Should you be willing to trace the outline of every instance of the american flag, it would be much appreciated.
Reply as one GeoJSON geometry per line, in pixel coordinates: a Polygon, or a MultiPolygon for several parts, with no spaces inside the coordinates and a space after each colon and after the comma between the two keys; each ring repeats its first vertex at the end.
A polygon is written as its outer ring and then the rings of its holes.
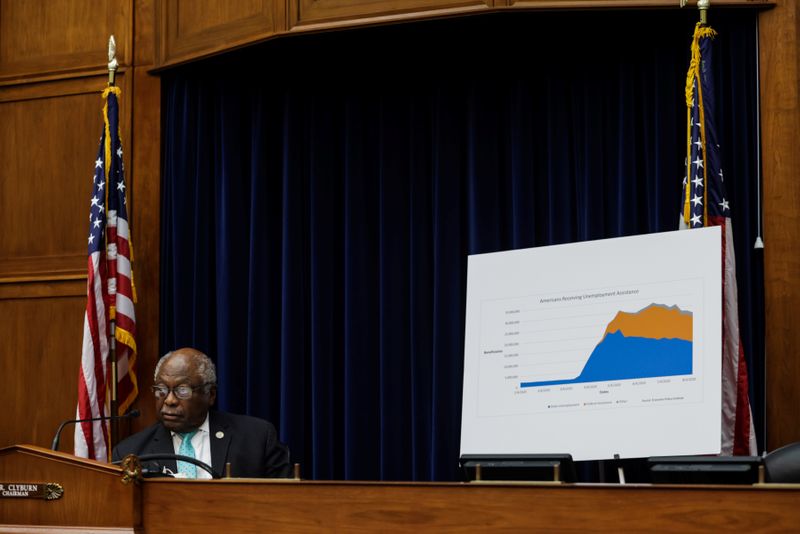
{"type": "MultiPolygon", "coordinates": [[[[118,413],[123,415],[138,394],[135,372],[136,356],[136,330],[134,306],[135,294],[131,264],[132,254],[128,221],[122,147],[119,135],[119,88],[111,86],[102,92],[107,104],[103,107],[104,127],[96,160],[94,164],[92,195],[89,215],[87,300],[85,315],[81,369],[79,373],[77,419],[82,419],[109,415],[111,369],[108,360],[111,343],[112,321],[115,322],[114,332],[117,368],[117,387],[118,413]]],[[[74,443],[75,455],[105,461],[110,450],[108,427],[104,422],[87,422],[76,425],[74,443]]]]}
{"type": "Polygon", "coordinates": [[[683,186],[683,207],[681,215],[681,228],[693,228],[707,226],[720,226],[722,230],[723,307],[722,346],[722,414],[721,455],[756,455],[756,442],[748,391],[748,374],[739,332],[737,288],[730,205],[725,195],[724,180],[720,151],[713,118],[714,104],[714,87],[712,67],[712,40],[717,32],[699,22],[695,28],[691,50],[691,60],[686,83],[687,118],[687,163],[683,186]]]}

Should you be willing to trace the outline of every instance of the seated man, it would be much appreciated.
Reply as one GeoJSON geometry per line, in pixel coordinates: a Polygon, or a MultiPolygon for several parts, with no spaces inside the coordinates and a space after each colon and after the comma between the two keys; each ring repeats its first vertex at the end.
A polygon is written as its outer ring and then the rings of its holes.
{"type": "MultiPolygon", "coordinates": [[[[231,477],[270,478],[289,477],[291,473],[288,448],[278,440],[274,426],[263,419],[208,410],[216,399],[216,372],[214,364],[204,353],[191,348],[182,348],[169,353],[162,357],[156,366],[153,390],[159,422],[121,441],[113,450],[112,459],[117,462],[129,454],[140,456],[148,454],[178,454],[193,457],[211,466],[216,473],[224,475],[225,463],[231,463],[231,477]]],[[[176,462],[168,459],[157,461],[161,466],[190,478],[212,478],[204,469],[188,462],[176,462]]]]}

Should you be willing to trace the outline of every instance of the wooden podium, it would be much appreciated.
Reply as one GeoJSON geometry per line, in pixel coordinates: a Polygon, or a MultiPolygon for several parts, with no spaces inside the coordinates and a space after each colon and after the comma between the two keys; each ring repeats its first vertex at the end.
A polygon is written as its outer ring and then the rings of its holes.
{"type": "Polygon", "coordinates": [[[31,446],[0,448],[0,485],[28,486],[55,482],[64,488],[59,499],[0,497],[0,532],[132,532],[157,533],[324,532],[396,532],[575,531],[618,532],[622,531],[705,532],[796,531],[800,522],[800,485],[705,486],[531,483],[498,483],[356,482],[246,479],[192,480],[158,478],[123,484],[121,468],[31,446]]]}
{"type": "Polygon", "coordinates": [[[141,526],[141,487],[136,484],[123,484],[122,479],[122,470],[118,467],[30,445],[17,445],[0,449],[0,519],[0,532],[133,532],[141,526]]]}
{"type": "Polygon", "coordinates": [[[500,483],[372,482],[229,480],[201,481],[171,479],[150,479],[143,486],[143,529],[148,534],[175,534],[173,525],[180,524],[191,533],[330,532],[408,533],[477,532],[698,532],[797,532],[800,521],[800,485],[703,486],[633,485],[606,484],[500,483]]]}

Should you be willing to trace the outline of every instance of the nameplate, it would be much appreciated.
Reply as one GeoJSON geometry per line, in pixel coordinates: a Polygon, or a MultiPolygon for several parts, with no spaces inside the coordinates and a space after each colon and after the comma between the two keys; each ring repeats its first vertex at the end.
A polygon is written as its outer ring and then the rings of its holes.
{"type": "Polygon", "coordinates": [[[55,500],[61,498],[63,494],[63,488],[60,484],[54,483],[37,483],[15,482],[0,482],[0,498],[28,498],[48,500],[55,500]]]}

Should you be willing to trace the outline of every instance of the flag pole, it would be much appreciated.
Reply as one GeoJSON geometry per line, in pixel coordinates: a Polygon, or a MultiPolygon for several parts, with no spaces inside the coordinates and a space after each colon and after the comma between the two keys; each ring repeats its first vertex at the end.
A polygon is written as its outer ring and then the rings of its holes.
{"type": "MultiPolygon", "coordinates": [[[[109,338],[109,351],[110,387],[110,415],[114,416],[118,415],[118,400],[117,389],[118,383],[116,355],[115,333],[116,325],[115,317],[112,315],[110,319],[109,338]]],[[[118,65],[116,57],[116,46],[114,36],[111,34],[108,44],[108,65],[109,79],[108,84],[112,88],[115,84],[115,76],[118,65]]],[[[119,420],[115,418],[110,420],[111,430],[109,452],[119,442],[119,420]]],[[[106,210],[108,205],[106,201],[106,210]]]]}
{"type": "MultiPolygon", "coordinates": [[[[707,12],[711,4],[710,0],[698,0],[697,5],[698,9],[700,13],[700,20],[701,24],[706,25],[707,23],[707,12]]],[[[688,0],[680,0],[679,4],[681,8],[685,7],[688,0]]]]}
{"type": "Polygon", "coordinates": [[[707,25],[707,12],[711,4],[710,0],[699,0],[697,5],[700,13],[700,21],[703,25],[707,25]]]}

